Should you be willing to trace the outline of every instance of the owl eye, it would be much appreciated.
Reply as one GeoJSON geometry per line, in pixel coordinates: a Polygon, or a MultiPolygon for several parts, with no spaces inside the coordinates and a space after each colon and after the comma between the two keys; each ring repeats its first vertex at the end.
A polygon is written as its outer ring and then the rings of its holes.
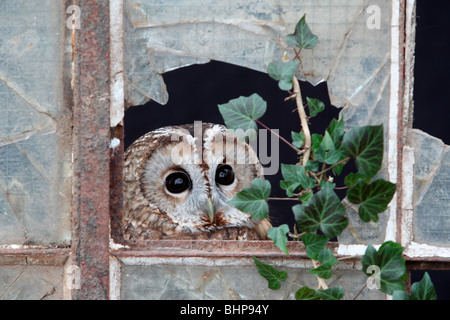
{"type": "Polygon", "coordinates": [[[188,175],[184,172],[176,172],[168,175],[165,180],[165,185],[168,191],[175,194],[183,192],[191,187],[191,181],[188,175]]]}
{"type": "Polygon", "coordinates": [[[233,183],[235,178],[235,176],[232,168],[228,165],[220,165],[217,167],[215,179],[218,184],[225,185],[229,185],[233,183]]]}

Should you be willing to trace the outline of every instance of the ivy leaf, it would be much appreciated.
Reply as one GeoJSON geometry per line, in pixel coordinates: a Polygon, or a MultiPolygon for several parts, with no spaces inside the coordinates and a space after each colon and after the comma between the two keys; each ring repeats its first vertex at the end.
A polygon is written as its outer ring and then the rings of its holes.
{"type": "Polygon", "coordinates": [[[324,180],[322,180],[321,182],[320,180],[319,187],[321,189],[327,188],[334,189],[336,186],[336,184],[332,182],[324,180]]]}
{"type": "Polygon", "coordinates": [[[332,266],[337,264],[339,262],[338,261],[334,256],[330,249],[326,248],[323,248],[318,255],[318,260],[321,264],[321,265],[314,269],[310,270],[307,271],[314,275],[315,275],[320,278],[326,279],[330,278],[332,274],[331,272],[331,268],[332,266]]]}
{"type": "Polygon", "coordinates": [[[292,81],[294,77],[298,67],[299,61],[290,61],[286,62],[273,62],[269,63],[268,68],[268,72],[269,76],[275,80],[279,81],[278,85],[281,90],[287,91],[292,89],[292,81]]]}
{"type": "Polygon", "coordinates": [[[259,178],[255,178],[252,182],[250,187],[243,188],[243,190],[236,194],[236,196],[231,200],[228,203],[234,206],[243,212],[251,214],[253,218],[258,220],[267,217],[269,209],[266,199],[270,196],[271,188],[270,182],[264,179],[259,178]]]}
{"type": "Polygon", "coordinates": [[[344,288],[341,286],[337,286],[339,287],[333,287],[326,289],[325,290],[321,289],[316,290],[316,294],[323,300],[339,300],[343,298],[344,294],[344,288]]]}
{"type": "Polygon", "coordinates": [[[395,300],[411,300],[411,298],[405,291],[397,290],[393,292],[392,299],[395,300]]]}
{"type": "Polygon", "coordinates": [[[377,223],[378,219],[378,214],[387,210],[387,206],[392,199],[396,189],[396,185],[382,179],[378,179],[369,184],[362,180],[360,180],[348,191],[347,196],[349,201],[356,204],[361,204],[359,208],[359,215],[364,222],[368,222],[372,220],[377,223]]]}
{"type": "Polygon", "coordinates": [[[353,187],[358,181],[358,180],[363,179],[361,175],[358,173],[351,173],[347,175],[344,180],[344,184],[349,187],[353,187]]]}
{"type": "Polygon", "coordinates": [[[315,161],[309,160],[308,161],[305,167],[306,172],[307,171],[311,171],[316,172],[319,170],[319,163],[315,161]]]}
{"type": "Polygon", "coordinates": [[[287,238],[286,233],[290,232],[289,231],[289,228],[287,224],[283,224],[278,227],[272,227],[268,232],[268,238],[272,239],[275,245],[286,254],[289,255],[287,248],[287,238]]]}
{"type": "Polygon", "coordinates": [[[313,193],[312,191],[309,192],[303,195],[298,198],[304,205],[308,203],[309,199],[312,197],[313,193]]]}
{"type": "Polygon", "coordinates": [[[304,235],[303,235],[301,239],[306,247],[306,253],[309,258],[314,260],[318,260],[318,256],[319,254],[325,247],[328,242],[328,238],[326,237],[327,236],[308,233],[304,235]]]}
{"type": "Polygon", "coordinates": [[[293,192],[299,187],[306,189],[312,188],[315,186],[313,178],[308,177],[305,173],[305,167],[301,166],[293,165],[281,164],[281,169],[284,180],[280,181],[280,187],[285,190],[288,196],[291,197],[293,196],[293,192]]]}
{"type": "Polygon", "coordinates": [[[345,208],[336,194],[331,188],[324,188],[312,196],[309,200],[307,205],[295,205],[292,209],[294,213],[299,229],[305,232],[315,232],[318,228],[329,239],[342,233],[342,231],[348,226],[348,220],[345,216],[345,208]]]}
{"type": "Polygon", "coordinates": [[[312,143],[311,150],[314,151],[319,147],[321,143],[323,138],[322,135],[318,134],[312,134],[311,139],[312,139],[312,143]]]}
{"type": "Polygon", "coordinates": [[[421,281],[416,283],[412,284],[411,289],[411,299],[414,300],[435,300],[437,299],[437,295],[434,286],[428,273],[426,271],[421,281]]]}
{"type": "Polygon", "coordinates": [[[404,280],[406,279],[406,272],[405,261],[402,256],[403,248],[399,244],[388,241],[381,246],[378,251],[371,245],[369,244],[361,260],[363,266],[363,270],[368,276],[372,275],[367,273],[367,268],[371,266],[378,266],[380,270],[377,276],[380,281],[380,290],[385,293],[392,295],[395,290],[405,290],[404,280]]]}
{"type": "Polygon", "coordinates": [[[307,97],[307,104],[309,111],[309,115],[310,117],[314,117],[319,113],[323,111],[325,107],[325,104],[321,101],[320,100],[307,97]]]}
{"type": "Polygon", "coordinates": [[[375,126],[356,127],[354,128],[344,135],[341,148],[344,154],[356,159],[356,167],[358,168],[358,172],[364,177],[371,178],[380,170],[383,156],[383,125],[375,126]]]}
{"type": "Polygon", "coordinates": [[[241,129],[245,130],[252,129],[256,131],[258,128],[254,120],[256,120],[262,117],[266,111],[267,103],[256,93],[248,97],[240,96],[242,97],[230,100],[227,104],[218,104],[219,111],[221,114],[228,129],[241,129]]]}
{"type": "Polygon", "coordinates": [[[426,271],[421,281],[416,283],[412,284],[411,289],[411,296],[404,291],[399,291],[401,290],[394,291],[393,296],[393,300],[436,300],[437,297],[434,286],[428,273],[426,271]]]}
{"type": "Polygon", "coordinates": [[[306,22],[306,13],[297,24],[294,33],[286,36],[286,40],[289,46],[296,46],[301,48],[310,49],[314,48],[317,45],[318,37],[312,33],[309,27],[306,22]]]}
{"type": "Polygon", "coordinates": [[[287,272],[285,271],[279,271],[275,268],[274,267],[267,264],[265,264],[261,262],[254,256],[253,257],[254,261],[259,274],[265,278],[268,282],[268,287],[273,290],[278,290],[281,286],[281,281],[285,281],[287,278],[287,272]]]}
{"type": "Polygon", "coordinates": [[[334,287],[323,290],[323,289],[314,290],[304,286],[296,292],[295,296],[296,300],[318,300],[322,299],[323,300],[341,300],[344,295],[344,290],[342,286],[334,287]]]}
{"type": "Polygon", "coordinates": [[[293,142],[292,144],[296,147],[300,149],[301,148],[302,148],[305,138],[305,136],[303,132],[298,133],[294,132],[291,132],[291,135],[293,142]]]}
{"type": "Polygon", "coordinates": [[[320,300],[320,297],[316,294],[316,290],[308,288],[308,287],[305,286],[296,291],[295,298],[297,300],[320,300]]]}
{"type": "Polygon", "coordinates": [[[340,147],[342,138],[344,134],[344,123],[343,118],[340,120],[332,119],[327,129],[327,131],[330,135],[333,141],[336,148],[337,149],[340,147]]]}
{"type": "Polygon", "coordinates": [[[314,151],[314,155],[319,162],[324,162],[330,165],[332,165],[339,161],[342,157],[341,151],[336,149],[333,141],[329,133],[326,131],[324,136],[319,146],[319,148],[314,151]]]}

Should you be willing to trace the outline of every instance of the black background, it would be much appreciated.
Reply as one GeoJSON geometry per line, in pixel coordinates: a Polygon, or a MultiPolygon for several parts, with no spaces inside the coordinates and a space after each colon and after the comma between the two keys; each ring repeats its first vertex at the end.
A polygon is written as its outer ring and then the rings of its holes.
{"type": "MultiPolygon", "coordinates": [[[[191,123],[196,120],[223,124],[223,120],[216,106],[238,97],[258,93],[268,104],[267,112],[260,120],[271,128],[279,129],[281,135],[290,141],[291,131],[300,131],[298,115],[295,111],[295,102],[283,102],[287,92],[279,90],[277,83],[266,74],[224,63],[213,61],[204,65],[196,65],[165,73],[163,77],[169,91],[169,101],[164,107],[152,101],[145,105],[132,107],[125,114],[125,147],[147,132],[163,126],[191,123]]],[[[450,106],[449,89],[450,63],[450,1],[438,0],[431,1],[419,0],[417,4],[417,16],[414,93],[414,107],[413,126],[443,140],[446,144],[450,144],[450,134],[448,113],[450,106]]],[[[311,123],[311,131],[322,134],[332,119],[338,116],[339,110],[330,104],[326,82],[314,87],[308,83],[301,83],[303,98],[310,97],[318,98],[326,104],[325,112],[320,113],[311,123]]],[[[274,226],[286,223],[292,228],[295,223],[291,209],[292,204],[288,201],[271,201],[269,205],[274,226]]],[[[429,271],[436,288],[439,299],[450,299],[450,271],[429,271]]],[[[280,163],[296,163],[296,153],[280,141],[280,163]]],[[[281,179],[281,172],[276,175],[266,177],[272,184],[272,197],[284,197],[286,192],[278,187],[281,179]]],[[[421,280],[424,271],[412,271],[412,282],[421,280]]],[[[337,186],[343,185],[341,180],[337,180],[337,186]]]]}

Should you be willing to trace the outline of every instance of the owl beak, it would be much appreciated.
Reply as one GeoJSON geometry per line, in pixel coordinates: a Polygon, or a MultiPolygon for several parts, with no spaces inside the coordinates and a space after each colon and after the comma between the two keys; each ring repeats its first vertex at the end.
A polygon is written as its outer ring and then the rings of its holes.
{"type": "Polygon", "coordinates": [[[213,223],[215,216],[215,208],[213,202],[211,198],[208,198],[207,201],[207,214],[211,222],[212,223],[213,223]]]}

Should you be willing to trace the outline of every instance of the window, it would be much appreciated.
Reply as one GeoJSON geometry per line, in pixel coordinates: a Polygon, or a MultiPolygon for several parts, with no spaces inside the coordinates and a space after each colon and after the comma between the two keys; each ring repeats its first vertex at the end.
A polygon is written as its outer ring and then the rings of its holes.
{"type": "MultiPolygon", "coordinates": [[[[291,298],[295,291],[288,282],[278,291],[270,291],[254,269],[252,254],[286,269],[293,281],[314,287],[317,280],[304,270],[308,262],[302,243],[289,243],[291,256],[287,257],[268,241],[203,241],[157,240],[129,243],[120,238],[120,224],[123,182],[122,175],[124,143],[128,138],[127,117],[149,100],[165,105],[174,89],[169,84],[169,77],[179,75],[183,67],[217,61],[264,72],[267,63],[284,55],[283,36],[291,31],[301,15],[306,12],[311,26],[320,39],[318,50],[302,53],[303,72],[299,78],[319,87],[329,92],[330,104],[338,108],[349,126],[384,123],[386,148],[383,175],[398,184],[396,197],[376,227],[355,223],[356,231],[364,237],[358,241],[350,234],[344,234],[331,246],[338,257],[349,257],[331,281],[345,286],[347,299],[355,296],[365,281],[357,255],[363,253],[367,243],[379,244],[389,239],[400,241],[405,248],[408,269],[449,269],[450,254],[447,240],[424,232],[418,222],[421,207],[415,201],[426,193],[446,188],[449,181],[421,178],[437,170],[444,170],[446,147],[418,130],[411,130],[413,50],[414,46],[415,6],[414,1],[398,2],[373,1],[376,10],[369,10],[365,1],[311,2],[298,3],[265,1],[259,4],[240,6],[238,1],[216,4],[206,1],[112,0],[108,2],[81,0],[74,5],[68,1],[27,1],[27,6],[12,0],[0,1],[0,31],[8,36],[0,42],[0,109],[5,116],[0,118],[0,274],[5,281],[0,287],[0,298],[29,298],[36,299],[223,298],[268,299],[291,298]],[[421,152],[427,148],[441,150],[441,158],[426,157],[432,152],[421,152]]],[[[358,299],[382,299],[386,296],[378,291],[365,289],[358,299]]],[[[168,107],[145,106],[145,112],[156,112],[168,107]]],[[[211,101],[211,107],[227,101],[211,101]]]]}

